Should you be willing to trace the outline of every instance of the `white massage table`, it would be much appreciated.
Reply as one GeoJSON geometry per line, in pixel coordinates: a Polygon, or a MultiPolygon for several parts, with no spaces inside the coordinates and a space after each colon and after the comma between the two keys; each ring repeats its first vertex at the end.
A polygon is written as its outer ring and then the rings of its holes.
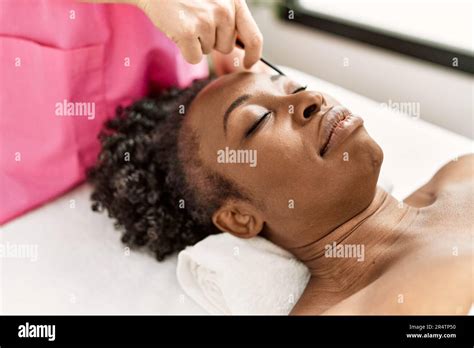
{"type": "MultiPolygon", "coordinates": [[[[131,251],[129,256],[120,240],[120,233],[114,230],[112,221],[104,214],[98,214],[91,211],[89,197],[91,188],[84,184],[58,199],[35,210],[1,227],[0,234],[0,244],[38,244],[38,260],[7,258],[0,259],[0,314],[204,314],[205,312],[182,292],[176,278],[176,256],[168,258],[165,262],[159,263],[149,254],[131,251]]],[[[423,113],[418,120],[382,108],[374,101],[292,69],[284,69],[291,76],[314,89],[328,92],[354,112],[364,116],[367,130],[383,148],[385,156],[382,172],[395,185],[392,193],[397,199],[402,199],[430,178],[444,163],[461,154],[472,152],[472,141],[423,121],[423,113]]],[[[433,102],[442,102],[434,95],[433,102]]]]}

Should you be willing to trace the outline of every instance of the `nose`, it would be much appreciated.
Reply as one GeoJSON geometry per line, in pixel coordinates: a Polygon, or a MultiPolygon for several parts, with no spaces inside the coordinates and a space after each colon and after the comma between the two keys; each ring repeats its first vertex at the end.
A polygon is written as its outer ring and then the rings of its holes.
{"type": "Polygon", "coordinates": [[[304,124],[310,121],[321,109],[324,103],[324,98],[321,93],[316,92],[312,91],[304,91],[291,96],[292,100],[289,102],[294,104],[294,112],[291,116],[293,117],[294,121],[300,124],[304,124]]]}

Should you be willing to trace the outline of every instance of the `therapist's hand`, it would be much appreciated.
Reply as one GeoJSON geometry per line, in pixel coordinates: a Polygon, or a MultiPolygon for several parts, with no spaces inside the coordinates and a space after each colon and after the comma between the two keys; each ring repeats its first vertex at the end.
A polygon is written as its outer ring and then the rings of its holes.
{"type": "Polygon", "coordinates": [[[235,45],[237,35],[245,47],[244,67],[249,68],[255,64],[261,57],[263,41],[262,35],[251,14],[245,0],[137,0],[137,4],[147,15],[157,27],[176,43],[185,59],[190,63],[197,64],[202,60],[203,54],[209,54],[213,49],[225,54],[231,53],[235,45]]]}

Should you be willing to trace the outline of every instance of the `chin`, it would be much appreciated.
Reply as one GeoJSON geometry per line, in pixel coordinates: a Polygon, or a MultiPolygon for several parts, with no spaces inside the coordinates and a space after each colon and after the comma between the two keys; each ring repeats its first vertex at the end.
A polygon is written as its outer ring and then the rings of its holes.
{"type": "Polygon", "coordinates": [[[370,141],[368,145],[369,155],[370,159],[369,160],[372,171],[377,174],[376,175],[377,179],[383,162],[384,156],[383,150],[382,149],[373,139],[369,137],[370,141]]]}
{"type": "MultiPolygon", "coordinates": [[[[349,186],[354,193],[364,201],[371,201],[375,194],[378,180],[384,156],[382,148],[376,143],[374,139],[369,136],[365,129],[362,130],[356,139],[355,137],[349,150],[345,150],[351,154],[353,154],[350,159],[353,163],[351,170],[350,181],[349,186]]],[[[341,157],[345,151],[341,149],[341,157]]]]}
{"type": "Polygon", "coordinates": [[[383,162],[384,154],[382,148],[367,134],[366,140],[363,145],[363,149],[361,149],[363,157],[363,163],[364,163],[362,172],[365,177],[363,184],[360,186],[364,187],[371,200],[375,196],[377,184],[380,172],[381,167],[383,162]]]}
{"type": "Polygon", "coordinates": [[[366,129],[362,127],[359,132],[358,136],[353,139],[354,141],[352,142],[350,152],[354,154],[356,158],[354,159],[361,163],[360,164],[361,169],[363,173],[369,177],[375,176],[375,179],[377,179],[383,162],[384,154],[382,149],[374,139],[367,133],[366,129]]]}

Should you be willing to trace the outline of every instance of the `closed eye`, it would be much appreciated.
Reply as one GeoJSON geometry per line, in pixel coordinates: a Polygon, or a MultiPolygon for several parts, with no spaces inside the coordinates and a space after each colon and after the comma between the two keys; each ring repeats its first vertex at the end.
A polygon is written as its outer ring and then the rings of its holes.
{"type": "Polygon", "coordinates": [[[271,113],[271,111],[269,111],[264,114],[249,128],[245,134],[245,138],[248,138],[251,134],[255,132],[255,131],[260,125],[271,113]]]}
{"type": "Polygon", "coordinates": [[[296,89],[296,90],[291,93],[294,94],[295,94],[299,92],[303,91],[307,89],[307,86],[303,86],[296,89]]]}
{"type": "MultiPolygon", "coordinates": [[[[255,132],[262,123],[271,113],[271,111],[269,111],[264,114],[249,128],[245,134],[245,138],[247,138],[255,132]]],[[[298,93],[307,89],[307,86],[301,86],[292,92],[292,94],[294,94],[298,93]]]]}

